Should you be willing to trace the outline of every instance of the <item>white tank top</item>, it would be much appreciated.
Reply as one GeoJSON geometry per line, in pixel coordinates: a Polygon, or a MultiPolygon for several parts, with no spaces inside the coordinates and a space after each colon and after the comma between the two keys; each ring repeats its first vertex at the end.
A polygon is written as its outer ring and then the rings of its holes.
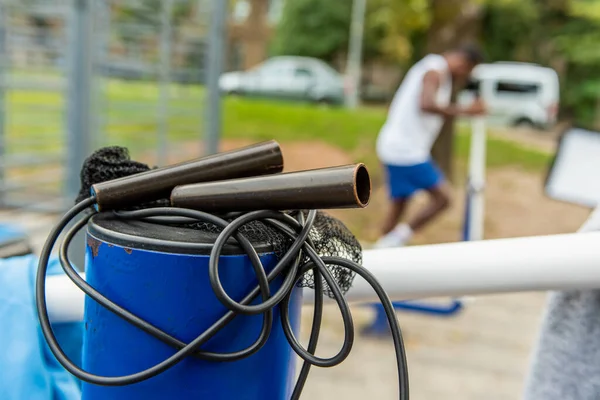
{"type": "Polygon", "coordinates": [[[445,119],[440,115],[423,112],[420,108],[423,79],[426,73],[432,70],[440,71],[442,78],[436,97],[438,106],[447,107],[450,103],[452,88],[452,81],[445,58],[440,55],[431,54],[425,57],[417,63],[409,70],[394,97],[389,110],[387,119],[379,134],[377,141],[377,153],[381,162],[390,165],[412,165],[426,162],[430,157],[431,149],[441,130],[445,119]]]}

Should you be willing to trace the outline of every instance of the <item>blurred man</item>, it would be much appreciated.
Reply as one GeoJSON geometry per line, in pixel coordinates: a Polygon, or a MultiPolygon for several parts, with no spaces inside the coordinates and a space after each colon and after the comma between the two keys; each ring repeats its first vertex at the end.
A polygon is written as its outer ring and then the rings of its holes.
{"type": "Polygon", "coordinates": [[[379,248],[403,246],[412,238],[413,234],[437,217],[440,213],[447,209],[450,203],[450,188],[443,175],[431,158],[431,149],[440,132],[445,119],[449,117],[479,115],[484,113],[484,105],[479,99],[466,109],[450,103],[453,80],[464,82],[474,67],[484,59],[477,47],[465,46],[439,55],[431,54],[423,58],[409,70],[395,95],[390,107],[387,120],[380,132],[377,141],[377,154],[385,170],[391,205],[382,229],[382,235],[374,247],[379,248]],[[429,195],[429,202],[412,220],[398,225],[410,200],[416,192],[425,190],[429,195]]]}

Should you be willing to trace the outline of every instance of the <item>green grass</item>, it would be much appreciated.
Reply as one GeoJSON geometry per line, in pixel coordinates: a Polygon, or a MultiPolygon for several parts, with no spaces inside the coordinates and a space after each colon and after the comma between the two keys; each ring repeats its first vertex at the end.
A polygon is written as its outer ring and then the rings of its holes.
{"type": "Polygon", "coordinates": [[[274,137],[282,141],[300,140],[305,141],[320,140],[333,144],[347,151],[353,151],[359,146],[365,144],[372,147],[373,141],[385,117],[384,113],[377,109],[363,109],[355,111],[341,108],[327,108],[304,104],[277,103],[270,101],[251,99],[229,98],[225,100],[225,108],[224,136],[231,138],[269,139],[274,137]]]}
{"type": "MultiPolygon", "coordinates": [[[[223,137],[228,138],[241,138],[255,140],[276,139],[283,142],[320,140],[347,150],[356,161],[376,162],[374,151],[375,138],[385,119],[386,110],[377,108],[367,108],[356,110],[317,107],[306,104],[297,104],[256,99],[226,98],[223,107],[223,137]]],[[[117,81],[106,82],[104,89],[107,96],[99,103],[100,111],[94,114],[103,125],[104,139],[103,143],[118,144],[129,147],[134,151],[151,149],[157,145],[157,117],[159,90],[156,85],[146,83],[117,81]]],[[[8,92],[6,100],[7,118],[6,132],[9,152],[16,153],[28,152],[41,153],[58,150],[64,146],[64,100],[58,93],[29,90],[8,92]]],[[[169,104],[175,115],[169,116],[169,141],[201,140],[204,114],[204,93],[201,87],[172,85],[169,104]]],[[[490,168],[510,165],[528,170],[540,171],[546,168],[551,156],[542,152],[522,147],[510,141],[490,138],[488,142],[488,152],[487,163],[490,168]]],[[[459,162],[464,162],[468,156],[469,144],[468,131],[463,128],[459,129],[456,141],[456,152],[459,162]]]]}
{"type": "MultiPolygon", "coordinates": [[[[225,113],[224,136],[230,138],[249,138],[257,140],[276,138],[282,141],[303,140],[321,140],[348,151],[359,159],[372,160],[374,156],[374,144],[379,130],[385,121],[386,113],[385,109],[369,108],[356,110],[319,108],[309,105],[279,103],[257,100],[235,99],[225,99],[225,113]]],[[[546,168],[550,160],[550,154],[523,147],[511,141],[488,137],[487,156],[487,165],[491,168],[510,165],[532,171],[540,171],[546,168]]],[[[455,145],[456,154],[459,160],[466,161],[469,153],[470,137],[468,128],[459,124],[455,145]]]]}
{"type": "MultiPolygon", "coordinates": [[[[486,163],[489,168],[508,166],[518,167],[529,171],[538,172],[546,169],[551,161],[551,155],[541,151],[524,147],[512,141],[499,139],[498,138],[488,137],[487,142],[487,156],[486,163]]],[[[455,144],[455,149],[457,157],[465,160],[468,158],[470,142],[470,137],[468,130],[464,129],[458,132],[455,144]]]]}

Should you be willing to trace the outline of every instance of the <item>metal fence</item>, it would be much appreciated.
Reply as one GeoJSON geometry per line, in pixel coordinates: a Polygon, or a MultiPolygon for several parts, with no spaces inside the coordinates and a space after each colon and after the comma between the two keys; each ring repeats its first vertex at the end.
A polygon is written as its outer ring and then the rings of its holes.
{"type": "Polygon", "coordinates": [[[154,165],[164,165],[173,153],[191,157],[202,154],[203,132],[211,130],[208,151],[215,151],[220,116],[218,84],[222,61],[226,1],[205,0],[0,0],[0,207],[52,212],[62,211],[71,204],[79,188],[79,172],[83,162],[93,149],[108,145],[121,145],[130,148],[133,158],[154,165]],[[209,14],[223,14],[221,23],[213,20],[209,29],[209,14]]]}
{"type": "Polygon", "coordinates": [[[98,76],[96,99],[98,103],[93,109],[98,111],[93,125],[97,128],[94,136],[100,145],[121,144],[134,149],[134,155],[152,163],[163,165],[167,162],[169,144],[180,140],[195,139],[198,143],[196,154],[200,154],[200,144],[204,107],[204,84],[206,80],[204,64],[207,33],[206,10],[200,9],[198,1],[184,0],[140,1],[112,0],[105,4],[106,11],[93,13],[103,33],[95,61],[95,71],[98,76]]]}
{"type": "Polygon", "coordinates": [[[0,99],[2,120],[0,126],[0,200],[4,206],[34,207],[40,209],[55,209],[60,201],[60,176],[64,175],[65,121],[63,117],[66,109],[66,80],[63,66],[67,53],[68,36],[66,26],[68,11],[63,2],[57,1],[47,6],[15,1],[1,1],[0,7],[0,99]]]}

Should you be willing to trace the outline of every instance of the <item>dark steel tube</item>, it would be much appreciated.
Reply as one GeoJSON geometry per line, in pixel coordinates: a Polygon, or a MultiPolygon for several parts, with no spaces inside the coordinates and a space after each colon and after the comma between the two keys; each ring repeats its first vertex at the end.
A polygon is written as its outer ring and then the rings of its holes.
{"type": "Polygon", "coordinates": [[[361,208],[366,206],[370,200],[371,186],[370,178],[367,168],[362,164],[352,165],[257,177],[179,186],[174,188],[171,195],[171,206],[200,210],[208,212],[251,211],[264,209],[275,210],[351,208],[361,208]]]}
{"type": "Polygon", "coordinates": [[[175,186],[201,182],[240,178],[278,173],[283,170],[283,158],[279,144],[275,141],[268,141],[227,152],[221,153],[117,179],[93,185],[91,191],[96,200],[98,210],[117,209],[162,198],[167,198],[175,186]]]}

